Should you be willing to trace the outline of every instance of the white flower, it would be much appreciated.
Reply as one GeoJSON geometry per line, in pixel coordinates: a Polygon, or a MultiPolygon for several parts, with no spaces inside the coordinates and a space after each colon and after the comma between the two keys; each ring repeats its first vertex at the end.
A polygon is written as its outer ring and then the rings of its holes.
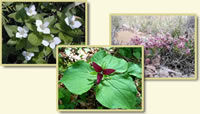
{"type": "Polygon", "coordinates": [[[65,51],[66,55],[70,56],[71,50],[71,48],[67,48],[65,51]]]}
{"type": "Polygon", "coordinates": [[[32,16],[37,14],[38,13],[34,10],[36,10],[35,5],[31,5],[31,7],[30,5],[28,9],[27,7],[23,9],[27,10],[26,11],[26,13],[28,16],[32,16]]]}
{"type": "Polygon", "coordinates": [[[23,28],[21,27],[19,27],[17,28],[18,32],[16,34],[16,38],[25,38],[29,35],[27,34],[29,30],[28,28],[24,26],[23,28]]]}
{"type": "Polygon", "coordinates": [[[37,31],[40,32],[44,33],[45,34],[50,34],[50,29],[48,28],[49,22],[44,22],[44,25],[41,20],[36,20],[37,31]]]}
{"type": "Polygon", "coordinates": [[[73,29],[78,28],[82,25],[81,22],[75,20],[75,16],[72,16],[68,18],[67,16],[65,19],[66,24],[72,28],[73,29]]]}
{"type": "Polygon", "coordinates": [[[23,51],[22,54],[25,58],[26,61],[32,60],[31,59],[34,55],[34,53],[23,51]]]}
{"type": "Polygon", "coordinates": [[[44,46],[50,46],[50,48],[54,49],[56,45],[60,44],[61,42],[60,38],[58,37],[54,37],[53,40],[47,41],[48,40],[43,40],[42,43],[44,46]]]}

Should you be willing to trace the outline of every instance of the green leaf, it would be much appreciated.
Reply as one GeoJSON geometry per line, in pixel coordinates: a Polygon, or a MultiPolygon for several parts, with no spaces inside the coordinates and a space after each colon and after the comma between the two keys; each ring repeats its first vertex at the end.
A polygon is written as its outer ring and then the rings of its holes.
{"type": "Polygon", "coordinates": [[[54,28],[50,28],[50,30],[52,34],[56,34],[60,32],[59,30],[54,28]]]}
{"type": "Polygon", "coordinates": [[[26,45],[26,39],[22,39],[18,41],[16,45],[16,50],[19,50],[25,47],[26,45]]]}
{"type": "Polygon", "coordinates": [[[141,79],[142,77],[142,68],[138,65],[130,62],[128,63],[129,65],[128,71],[129,75],[131,75],[136,76],[136,77],[141,79]]]}
{"type": "Polygon", "coordinates": [[[53,25],[56,21],[56,20],[55,16],[50,16],[46,18],[45,17],[44,22],[49,22],[49,26],[53,25]]]}
{"type": "Polygon", "coordinates": [[[53,37],[49,34],[43,34],[42,37],[43,35],[43,39],[48,41],[53,40],[53,37]]]}
{"type": "Polygon", "coordinates": [[[27,48],[25,49],[29,52],[39,52],[39,47],[35,46],[33,47],[27,48]]]}
{"type": "Polygon", "coordinates": [[[107,55],[105,51],[103,50],[101,50],[99,51],[92,56],[91,61],[91,62],[95,62],[99,64],[100,64],[103,58],[107,55]]]}
{"type": "Polygon", "coordinates": [[[43,20],[43,17],[48,14],[45,13],[39,13],[41,14],[37,14],[34,16],[30,18],[37,20],[38,19],[43,20]]]}
{"type": "Polygon", "coordinates": [[[131,48],[120,48],[119,50],[119,54],[128,58],[131,58],[132,56],[132,52],[131,48]]]}
{"type": "Polygon", "coordinates": [[[37,46],[41,45],[42,40],[41,37],[40,39],[38,35],[34,33],[30,33],[28,36],[28,40],[33,46],[37,46]]]}
{"type": "Polygon", "coordinates": [[[70,30],[66,31],[67,34],[73,37],[77,37],[83,35],[84,35],[84,31],[83,33],[81,29],[73,29],[75,30],[70,30]]]}
{"type": "Polygon", "coordinates": [[[112,78],[110,79],[106,79],[102,80],[102,82],[97,86],[96,91],[96,98],[98,102],[99,102],[106,107],[111,108],[115,108],[130,109],[134,109],[136,104],[136,100],[137,90],[135,85],[131,77],[124,78],[123,76],[115,75],[109,78],[112,78]]]}
{"type": "Polygon", "coordinates": [[[43,51],[45,56],[49,55],[52,51],[52,49],[48,47],[44,47],[43,51]]]}
{"type": "Polygon", "coordinates": [[[61,99],[63,99],[64,98],[66,102],[70,103],[68,102],[70,102],[70,98],[71,94],[67,89],[63,88],[59,88],[58,98],[61,99]]]}
{"type": "Polygon", "coordinates": [[[7,45],[12,45],[10,46],[15,45],[16,45],[18,41],[17,39],[9,39],[7,43],[7,45]]]}
{"type": "Polygon", "coordinates": [[[118,58],[111,55],[107,55],[107,57],[106,55],[100,63],[100,66],[104,68],[105,69],[115,69],[115,72],[120,73],[126,72],[128,68],[128,63],[123,59],[118,58]]]}
{"type": "Polygon", "coordinates": [[[70,44],[72,42],[73,38],[61,32],[59,34],[59,38],[61,38],[64,42],[64,44],[70,44]]]}
{"type": "Polygon", "coordinates": [[[53,51],[53,56],[56,60],[56,48],[54,48],[53,51]]]}
{"type": "Polygon", "coordinates": [[[4,25],[4,27],[9,37],[14,37],[16,32],[17,32],[17,26],[15,25],[4,25]]]}
{"type": "Polygon", "coordinates": [[[27,23],[27,21],[25,24],[28,29],[32,31],[36,31],[36,26],[31,23],[27,23]]]}
{"type": "Polygon", "coordinates": [[[134,50],[133,54],[137,59],[141,59],[141,48],[134,48],[134,50]]]}
{"type": "Polygon", "coordinates": [[[62,82],[69,91],[75,94],[80,95],[86,92],[93,86],[94,82],[96,79],[97,78],[96,75],[89,74],[91,73],[89,72],[93,72],[95,71],[91,68],[90,64],[86,63],[83,61],[79,61],[75,63],[70,67],[68,68],[64,74],[63,78],[59,81],[62,82]]]}
{"type": "Polygon", "coordinates": [[[16,10],[18,11],[22,9],[23,7],[23,3],[17,3],[16,6],[16,10]]]}
{"type": "Polygon", "coordinates": [[[22,9],[18,11],[10,14],[9,13],[8,17],[12,18],[17,22],[22,23],[27,17],[26,13],[24,9],[22,9]]]}

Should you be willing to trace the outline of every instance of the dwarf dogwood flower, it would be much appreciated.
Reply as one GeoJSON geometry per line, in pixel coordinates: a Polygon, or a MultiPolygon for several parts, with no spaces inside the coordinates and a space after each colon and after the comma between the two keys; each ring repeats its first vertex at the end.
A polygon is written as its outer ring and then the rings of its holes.
{"type": "Polygon", "coordinates": [[[17,28],[18,32],[16,34],[16,38],[25,38],[29,35],[27,34],[29,30],[28,28],[24,26],[23,28],[21,27],[19,27],[17,28]]]}
{"type": "Polygon", "coordinates": [[[58,37],[54,37],[53,40],[47,41],[48,40],[43,40],[42,43],[44,46],[50,46],[50,48],[54,49],[56,45],[60,44],[61,42],[60,38],[58,37]]]}
{"type": "Polygon", "coordinates": [[[38,13],[34,10],[36,10],[35,5],[31,5],[31,7],[30,5],[28,9],[28,7],[24,8],[26,10],[26,14],[29,16],[32,16],[37,14],[38,13]]]}
{"type": "Polygon", "coordinates": [[[36,20],[37,31],[40,32],[44,33],[45,34],[50,34],[50,29],[48,28],[49,22],[44,22],[44,25],[43,22],[40,20],[36,20]]]}
{"type": "Polygon", "coordinates": [[[25,58],[26,61],[32,60],[31,59],[34,55],[35,54],[30,52],[24,51],[23,50],[22,54],[25,58]]]}
{"type": "Polygon", "coordinates": [[[75,20],[75,16],[70,16],[72,17],[66,17],[65,20],[66,24],[72,28],[73,29],[78,28],[82,25],[81,22],[75,20]]]}

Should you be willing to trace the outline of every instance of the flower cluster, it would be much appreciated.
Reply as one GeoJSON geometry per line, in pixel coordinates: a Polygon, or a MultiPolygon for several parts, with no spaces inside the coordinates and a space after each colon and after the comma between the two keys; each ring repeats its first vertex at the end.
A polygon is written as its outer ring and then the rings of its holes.
{"type": "MultiPolygon", "coordinates": [[[[155,50],[157,48],[164,49],[168,49],[166,50],[170,51],[174,49],[179,49],[181,48],[185,54],[190,54],[190,50],[186,45],[189,41],[189,40],[186,36],[172,37],[169,33],[163,34],[165,33],[159,33],[154,36],[149,35],[148,37],[141,37],[141,38],[137,36],[135,36],[130,40],[129,45],[143,45],[145,49],[145,53],[147,56],[150,55],[155,54],[151,52],[154,52],[149,50],[155,50]]],[[[148,58],[146,58],[145,63],[148,64],[150,63],[150,59],[148,58]]]]}
{"type": "Polygon", "coordinates": [[[69,58],[70,61],[75,61],[82,60],[87,61],[87,57],[90,55],[86,52],[90,51],[88,50],[85,48],[86,49],[82,48],[84,49],[79,49],[76,54],[76,50],[75,50],[71,48],[67,48],[65,51],[65,53],[69,58]]]}
{"type": "MultiPolygon", "coordinates": [[[[52,40],[47,40],[43,39],[41,43],[45,46],[47,47],[48,46],[52,49],[54,49],[56,45],[60,44],[61,43],[61,39],[59,37],[55,37],[53,36],[55,35],[51,34],[51,31],[49,27],[50,23],[50,22],[42,20],[37,19],[35,22],[35,24],[37,28],[37,32],[44,34],[50,34],[52,36],[52,40]]],[[[65,21],[66,25],[70,26],[72,28],[70,29],[75,29],[80,27],[82,25],[80,21],[76,20],[76,16],[73,15],[69,17],[66,17],[64,21],[65,21]]],[[[17,31],[15,37],[20,39],[24,38],[27,38],[29,34],[27,33],[29,33],[29,29],[25,26],[21,27],[19,26],[17,29],[18,33],[17,31]]],[[[26,11],[26,15],[30,17],[32,17],[36,15],[37,15],[37,13],[35,5],[30,5],[29,7],[25,7],[24,10],[26,11]]],[[[30,52],[24,51],[23,51],[22,55],[24,56],[26,61],[30,61],[31,59],[34,55],[35,54],[30,52]]],[[[78,59],[81,57],[79,56],[73,56],[77,59],[78,59]]],[[[83,53],[82,51],[81,53],[83,53]]],[[[85,57],[84,55],[83,57],[85,57]]]]}

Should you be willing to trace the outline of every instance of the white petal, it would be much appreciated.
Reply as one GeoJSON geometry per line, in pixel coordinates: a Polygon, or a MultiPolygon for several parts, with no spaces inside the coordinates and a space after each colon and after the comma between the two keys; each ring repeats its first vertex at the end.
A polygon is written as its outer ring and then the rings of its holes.
{"type": "Polygon", "coordinates": [[[73,27],[74,28],[78,28],[82,25],[79,21],[75,21],[73,27]]]}
{"type": "Polygon", "coordinates": [[[50,43],[50,48],[54,49],[55,47],[55,43],[50,43]]]}
{"type": "Polygon", "coordinates": [[[52,40],[54,40],[54,42],[56,45],[61,43],[61,41],[59,37],[56,37],[52,40]]]}
{"type": "Polygon", "coordinates": [[[50,34],[50,29],[49,28],[45,28],[45,29],[41,31],[45,34],[50,34]]]}
{"type": "Polygon", "coordinates": [[[25,56],[25,58],[27,61],[31,60],[31,57],[29,56],[25,56]]]}
{"type": "Polygon", "coordinates": [[[37,27],[41,25],[42,25],[42,21],[40,20],[36,20],[36,25],[37,27]]]}
{"type": "Polygon", "coordinates": [[[29,55],[31,57],[35,56],[33,55],[35,54],[30,52],[29,55]]]}
{"type": "Polygon", "coordinates": [[[24,56],[26,56],[27,52],[25,51],[23,51],[22,54],[24,56]]]}
{"type": "Polygon", "coordinates": [[[48,46],[49,44],[49,42],[45,40],[42,40],[42,44],[45,46],[48,46]]]}
{"type": "Polygon", "coordinates": [[[16,34],[16,38],[22,38],[22,36],[18,31],[16,34]]]}
{"type": "Polygon", "coordinates": [[[27,12],[25,13],[29,16],[32,16],[32,13],[27,12]]]}
{"type": "Polygon", "coordinates": [[[37,31],[40,32],[44,31],[39,27],[37,27],[37,31]]]}
{"type": "Polygon", "coordinates": [[[36,7],[35,9],[35,5],[31,5],[29,8],[30,10],[35,11],[36,7]]]}
{"type": "Polygon", "coordinates": [[[44,25],[46,27],[48,27],[49,23],[50,22],[45,22],[44,25]]]}
{"type": "Polygon", "coordinates": [[[34,11],[33,10],[32,15],[36,15],[37,13],[38,12],[34,11]]]}
{"type": "Polygon", "coordinates": [[[70,20],[73,21],[75,21],[75,16],[72,16],[70,20]]]}
{"type": "Polygon", "coordinates": [[[66,24],[69,25],[69,18],[67,16],[65,19],[66,24]]]}
{"type": "Polygon", "coordinates": [[[23,28],[22,27],[18,27],[17,29],[19,32],[23,30],[23,28]]]}
{"type": "Polygon", "coordinates": [[[26,32],[26,34],[29,30],[25,25],[23,28],[24,32],[26,32]]]}
{"type": "Polygon", "coordinates": [[[23,34],[23,38],[25,38],[29,35],[26,33],[25,33],[23,34]]]}

